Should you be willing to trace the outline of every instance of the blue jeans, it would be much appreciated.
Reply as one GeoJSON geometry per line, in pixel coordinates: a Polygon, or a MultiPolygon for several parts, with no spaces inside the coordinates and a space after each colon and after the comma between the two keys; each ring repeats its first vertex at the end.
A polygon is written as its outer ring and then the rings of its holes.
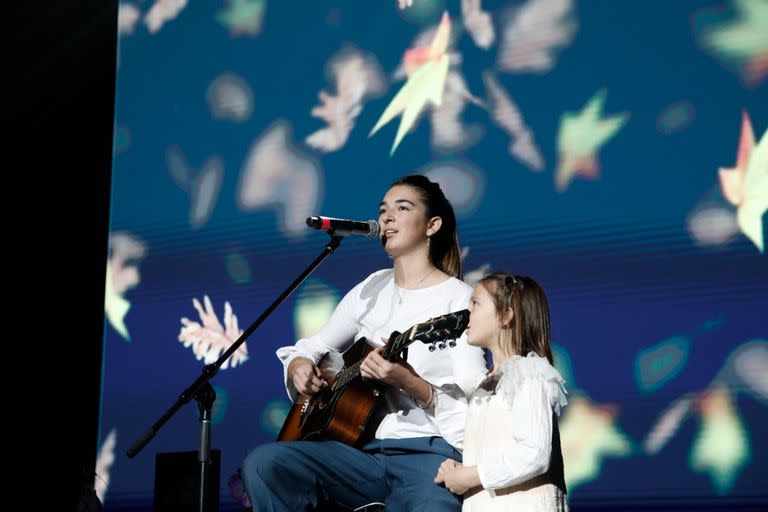
{"type": "Polygon", "coordinates": [[[416,510],[445,511],[461,511],[462,499],[432,482],[439,466],[447,457],[461,461],[461,454],[440,437],[420,437],[422,438],[373,440],[360,449],[334,441],[296,441],[271,443],[259,446],[249,453],[242,466],[242,475],[246,490],[255,512],[287,512],[311,510],[321,500],[330,500],[353,509],[372,502],[385,502],[387,512],[408,512],[416,510]]]}

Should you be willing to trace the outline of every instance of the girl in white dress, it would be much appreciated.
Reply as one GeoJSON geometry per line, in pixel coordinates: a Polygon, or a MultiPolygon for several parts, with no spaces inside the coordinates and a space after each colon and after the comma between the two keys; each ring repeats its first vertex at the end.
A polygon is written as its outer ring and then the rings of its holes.
{"type": "Polygon", "coordinates": [[[456,494],[464,495],[463,512],[513,511],[518,512],[568,511],[563,463],[557,419],[561,407],[566,405],[562,377],[552,365],[549,310],[545,294],[539,285],[529,277],[504,274],[493,274],[483,279],[474,289],[470,303],[470,320],[467,332],[469,344],[490,350],[493,364],[486,378],[470,398],[465,433],[463,464],[447,458],[440,467],[434,480],[456,494]]]}

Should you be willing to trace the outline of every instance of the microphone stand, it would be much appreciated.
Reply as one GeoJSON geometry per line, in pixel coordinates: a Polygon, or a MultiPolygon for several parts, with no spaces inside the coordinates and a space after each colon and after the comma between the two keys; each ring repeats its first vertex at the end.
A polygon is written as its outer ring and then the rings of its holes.
{"type": "Polygon", "coordinates": [[[201,429],[201,437],[198,458],[200,466],[199,512],[205,512],[205,499],[207,475],[207,467],[209,463],[211,414],[212,407],[216,397],[215,392],[209,382],[215,375],[221,366],[238,348],[297,287],[330,255],[334,253],[339,246],[344,237],[338,235],[332,230],[327,230],[331,238],[321,253],[241,335],[217,361],[204,367],[201,374],[190,386],[185,389],[176,401],[126,452],[128,458],[134,458],[176,412],[193,398],[197,401],[200,413],[201,429]]]}

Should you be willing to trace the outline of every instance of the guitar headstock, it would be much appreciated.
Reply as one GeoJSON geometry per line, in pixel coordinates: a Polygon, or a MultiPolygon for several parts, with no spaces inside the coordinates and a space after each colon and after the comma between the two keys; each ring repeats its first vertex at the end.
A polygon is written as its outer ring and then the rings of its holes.
{"type": "Polygon", "coordinates": [[[467,327],[469,322],[469,311],[465,309],[437,317],[415,325],[392,338],[387,346],[388,352],[394,354],[400,352],[413,342],[418,341],[429,345],[429,350],[433,352],[436,348],[443,349],[456,346],[456,340],[460,337],[467,327]]]}

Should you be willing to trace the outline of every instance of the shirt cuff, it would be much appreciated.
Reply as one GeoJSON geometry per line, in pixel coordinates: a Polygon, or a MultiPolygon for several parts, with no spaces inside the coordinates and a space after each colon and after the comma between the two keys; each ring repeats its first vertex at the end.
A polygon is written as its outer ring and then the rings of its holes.
{"type": "Polygon", "coordinates": [[[493,486],[493,481],[487,473],[487,469],[486,464],[482,463],[478,463],[476,466],[481,484],[483,488],[487,490],[491,490],[493,486]]]}
{"type": "Polygon", "coordinates": [[[284,347],[280,347],[276,352],[276,354],[283,364],[284,381],[287,393],[293,403],[298,398],[299,394],[288,375],[288,367],[293,360],[298,357],[303,357],[310,360],[314,363],[317,364],[324,354],[321,350],[312,350],[312,347],[305,343],[299,346],[299,343],[306,340],[300,340],[296,345],[284,347]]]}

